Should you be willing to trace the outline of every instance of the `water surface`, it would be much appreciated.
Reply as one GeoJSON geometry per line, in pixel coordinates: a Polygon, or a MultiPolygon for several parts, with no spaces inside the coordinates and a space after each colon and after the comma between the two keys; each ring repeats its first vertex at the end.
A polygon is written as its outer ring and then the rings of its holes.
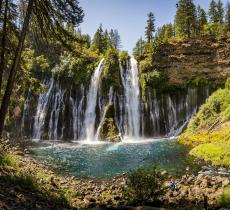
{"type": "Polygon", "coordinates": [[[84,177],[109,178],[140,167],[151,167],[155,166],[161,170],[165,170],[173,174],[180,174],[184,173],[186,165],[186,156],[189,150],[184,146],[172,140],[166,139],[155,139],[155,140],[139,141],[113,144],[107,143],[90,144],[78,143],[64,143],[52,142],[44,143],[36,147],[32,148],[33,153],[36,158],[47,161],[50,164],[56,168],[75,176],[84,177]]]}

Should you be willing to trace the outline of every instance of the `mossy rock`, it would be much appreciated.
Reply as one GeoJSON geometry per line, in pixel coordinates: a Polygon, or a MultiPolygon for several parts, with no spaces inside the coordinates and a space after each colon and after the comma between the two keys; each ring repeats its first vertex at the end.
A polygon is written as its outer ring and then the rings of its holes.
{"type": "Polygon", "coordinates": [[[101,80],[101,84],[100,91],[103,98],[107,98],[109,93],[110,87],[113,87],[114,92],[121,94],[122,92],[122,83],[120,74],[119,59],[119,55],[116,49],[109,49],[106,53],[102,71],[101,80]]]}
{"type": "Polygon", "coordinates": [[[120,136],[119,135],[119,131],[116,125],[115,120],[115,113],[114,106],[113,104],[109,104],[105,109],[105,118],[102,126],[101,127],[100,132],[99,130],[100,137],[102,140],[112,142],[120,142],[121,140],[120,136]]]}

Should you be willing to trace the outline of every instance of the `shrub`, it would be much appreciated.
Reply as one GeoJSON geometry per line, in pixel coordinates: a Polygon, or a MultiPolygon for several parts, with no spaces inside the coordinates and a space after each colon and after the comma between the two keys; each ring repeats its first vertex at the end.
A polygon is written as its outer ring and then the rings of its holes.
{"type": "Polygon", "coordinates": [[[152,168],[148,169],[141,168],[136,170],[129,173],[128,174],[127,181],[127,185],[124,189],[124,194],[130,203],[143,204],[147,202],[157,202],[162,195],[164,194],[165,190],[163,186],[164,181],[166,180],[166,176],[157,171],[156,168],[152,168]]]}
{"type": "Polygon", "coordinates": [[[217,200],[217,202],[218,206],[226,208],[230,208],[230,187],[229,187],[225,188],[225,189],[223,193],[217,200]]]}

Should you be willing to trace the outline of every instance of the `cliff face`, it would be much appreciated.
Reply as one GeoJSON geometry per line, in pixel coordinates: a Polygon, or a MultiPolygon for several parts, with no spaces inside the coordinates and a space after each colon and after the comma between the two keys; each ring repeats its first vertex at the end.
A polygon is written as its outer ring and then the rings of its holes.
{"type": "Polygon", "coordinates": [[[223,37],[222,39],[218,40],[211,37],[203,37],[199,39],[191,39],[188,41],[176,41],[169,44],[166,44],[160,47],[159,50],[154,57],[153,68],[166,73],[168,80],[168,85],[182,85],[190,81],[195,80],[207,80],[216,84],[217,85],[223,84],[226,79],[230,74],[230,38],[223,37]]]}

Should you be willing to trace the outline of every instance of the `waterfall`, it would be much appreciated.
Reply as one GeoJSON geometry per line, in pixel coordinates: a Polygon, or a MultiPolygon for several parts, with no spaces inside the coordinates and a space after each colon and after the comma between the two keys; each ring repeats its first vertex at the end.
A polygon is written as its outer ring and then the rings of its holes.
{"type": "Polygon", "coordinates": [[[43,128],[45,121],[45,119],[48,107],[48,102],[53,88],[54,82],[53,76],[47,86],[49,87],[48,91],[40,95],[38,101],[37,109],[36,113],[35,118],[33,129],[33,138],[35,141],[40,140],[41,136],[42,136],[43,128]]]}
{"type": "MultiPolygon", "coordinates": [[[[49,124],[49,129],[48,133],[49,139],[57,140],[58,138],[58,125],[60,113],[63,109],[64,111],[64,95],[66,91],[61,88],[59,84],[56,83],[55,85],[54,92],[54,104],[52,107],[52,109],[49,124]]],[[[61,132],[62,134],[63,137],[63,128],[61,132]]]]}
{"type": "Polygon", "coordinates": [[[87,141],[94,141],[95,127],[96,111],[95,113],[97,98],[98,88],[100,79],[101,71],[104,59],[102,59],[99,64],[94,73],[91,79],[91,82],[89,90],[87,97],[87,105],[85,113],[85,118],[84,123],[86,138],[87,141]]]}
{"type": "Polygon", "coordinates": [[[79,104],[77,100],[77,97],[75,101],[74,100],[70,95],[70,102],[72,106],[72,110],[73,124],[73,139],[76,140],[80,137],[82,133],[83,122],[82,118],[83,120],[84,111],[83,113],[84,96],[84,87],[85,86],[81,85],[81,98],[79,104]]]}
{"type": "Polygon", "coordinates": [[[139,95],[140,97],[139,81],[138,72],[137,61],[133,58],[131,58],[129,67],[124,72],[124,70],[121,64],[120,66],[121,76],[124,89],[125,99],[125,108],[127,124],[126,135],[129,137],[137,139],[140,135],[140,100],[139,95]]]}

